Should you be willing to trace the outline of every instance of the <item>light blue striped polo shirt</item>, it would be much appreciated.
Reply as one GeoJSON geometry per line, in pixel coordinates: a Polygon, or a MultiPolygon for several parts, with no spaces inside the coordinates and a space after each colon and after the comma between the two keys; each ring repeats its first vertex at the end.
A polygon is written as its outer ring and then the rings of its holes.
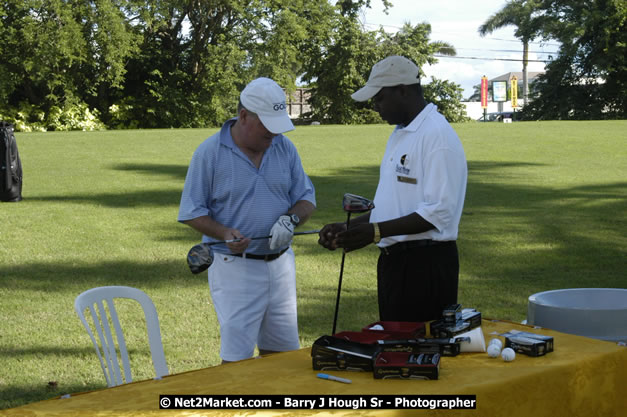
{"type": "MultiPolygon", "coordinates": [[[[307,200],[315,206],[315,191],[312,182],[304,172],[300,158],[293,143],[284,135],[276,136],[264,154],[259,170],[234,143],[231,134],[231,126],[236,122],[235,118],[226,122],[219,132],[205,140],[194,152],[187,174],[182,194],[178,218],[180,222],[207,215],[227,227],[238,229],[246,237],[267,236],[279,216],[286,213],[298,200],[307,200]]],[[[252,240],[245,252],[257,254],[267,254],[275,252],[270,250],[268,239],[252,240]]],[[[225,244],[213,245],[213,251],[220,253],[230,253],[225,244]]],[[[216,241],[211,237],[203,236],[203,241],[216,241]]]]}

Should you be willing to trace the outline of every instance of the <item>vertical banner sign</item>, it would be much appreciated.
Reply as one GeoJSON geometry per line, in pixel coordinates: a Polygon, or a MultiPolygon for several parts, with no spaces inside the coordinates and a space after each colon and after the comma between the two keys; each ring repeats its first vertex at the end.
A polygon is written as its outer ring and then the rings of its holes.
{"type": "Polygon", "coordinates": [[[512,108],[516,108],[518,107],[517,102],[517,95],[518,89],[517,84],[517,80],[516,76],[513,76],[511,80],[511,104],[512,108]]]}
{"type": "Polygon", "coordinates": [[[488,107],[488,80],[486,76],[481,77],[481,107],[485,109],[488,107]]]}

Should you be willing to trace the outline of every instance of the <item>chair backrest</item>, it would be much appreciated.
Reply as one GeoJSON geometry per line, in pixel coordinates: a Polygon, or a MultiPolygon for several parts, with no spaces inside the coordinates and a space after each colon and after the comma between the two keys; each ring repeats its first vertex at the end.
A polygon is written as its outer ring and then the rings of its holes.
{"type": "Polygon", "coordinates": [[[107,286],[90,289],[80,294],[75,301],[75,309],[81,321],[85,327],[93,343],[109,388],[132,381],[129,359],[125,339],[120,324],[113,300],[115,298],[126,298],[136,300],[142,306],[146,323],[151,354],[156,376],[161,377],[169,374],[163,349],[157,312],[151,299],[142,291],[135,288],[123,286],[107,286]],[[88,322],[83,314],[88,307],[98,337],[97,341],[88,322]],[[110,322],[114,328],[120,357],[123,365],[124,375],[123,380],[120,370],[118,354],[111,329],[110,322]],[[104,305],[105,300],[109,316],[104,305]]]}

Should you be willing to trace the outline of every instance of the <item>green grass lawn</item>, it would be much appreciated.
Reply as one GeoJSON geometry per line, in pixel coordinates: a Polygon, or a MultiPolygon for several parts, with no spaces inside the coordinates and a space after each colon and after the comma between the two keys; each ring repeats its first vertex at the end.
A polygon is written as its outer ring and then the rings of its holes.
{"type": "MultiPolygon", "coordinates": [[[[74,298],[85,289],[106,285],[126,285],[141,288],[153,299],[159,314],[165,353],[171,374],[219,364],[219,333],[205,274],[196,277],[188,271],[184,257],[191,246],[200,240],[198,233],[176,222],[179,200],[187,166],[195,147],[216,129],[195,129],[17,134],[25,175],[22,203],[0,203],[0,409],[69,393],[105,387],[104,378],[90,341],[73,309],[74,298]]],[[[455,126],[463,142],[469,165],[469,182],[458,242],[461,256],[460,303],[480,310],[484,316],[519,321],[525,319],[528,295],[561,287],[627,287],[627,121],[573,122],[468,123],[455,126]]],[[[318,228],[328,222],[345,220],[340,201],[346,191],[373,198],[378,179],[378,168],[391,126],[301,126],[289,135],[298,147],[306,170],[317,188],[318,210],[302,230],[318,228]]],[[[315,235],[295,237],[301,343],[308,347],[318,336],[331,333],[341,254],[320,249],[315,235]]],[[[356,330],[377,319],[375,272],[377,249],[370,247],[347,255],[337,330],[356,330]]],[[[131,303],[121,305],[136,380],[153,377],[141,314],[131,303]]]]}

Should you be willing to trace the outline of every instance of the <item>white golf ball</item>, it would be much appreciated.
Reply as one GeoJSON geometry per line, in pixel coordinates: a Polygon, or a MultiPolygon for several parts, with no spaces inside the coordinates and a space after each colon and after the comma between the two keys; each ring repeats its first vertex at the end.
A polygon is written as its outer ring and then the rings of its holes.
{"type": "Polygon", "coordinates": [[[488,356],[491,358],[496,358],[500,355],[501,351],[500,347],[498,345],[494,344],[490,344],[487,349],[488,356]]]}
{"type": "Polygon", "coordinates": [[[501,353],[501,357],[502,357],[504,361],[509,362],[514,360],[516,355],[514,350],[510,348],[505,348],[501,353]]]}
{"type": "Polygon", "coordinates": [[[494,338],[490,340],[489,345],[493,345],[493,344],[498,346],[500,351],[501,348],[502,350],[503,345],[501,340],[497,338],[494,338]]]}

